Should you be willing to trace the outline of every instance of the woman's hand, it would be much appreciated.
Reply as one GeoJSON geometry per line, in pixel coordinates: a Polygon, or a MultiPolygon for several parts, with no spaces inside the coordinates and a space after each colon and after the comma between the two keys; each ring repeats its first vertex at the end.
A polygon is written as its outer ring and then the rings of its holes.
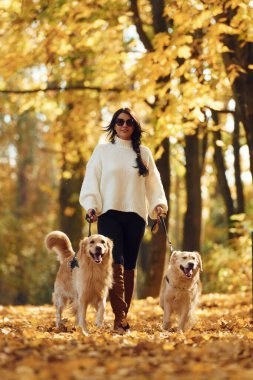
{"type": "Polygon", "coordinates": [[[164,214],[162,206],[158,205],[159,206],[156,206],[155,210],[157,215],[157,219],[158,218],[164,214]]]}
{"type": "Polygon", "coordinates": [[[96,222],[98,218],[97,217],[96,211],[93,209],[89,209],[87,215],[88,213],[89,219],[90,217],[91,222],[96,222]]]}

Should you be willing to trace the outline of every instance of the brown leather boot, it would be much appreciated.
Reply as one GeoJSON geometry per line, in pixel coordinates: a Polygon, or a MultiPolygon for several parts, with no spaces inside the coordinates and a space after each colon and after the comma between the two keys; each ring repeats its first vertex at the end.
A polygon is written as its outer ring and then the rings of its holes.
{"type": "Polygon", "coordinates": [[[123,274],[124,270],[123,265],[113,263],[113,286],[111,290],[110,288],[109,295],[110,301],[115,318],[114,325],[114,330],[117,330],[119,332],[124,332],[128,330],[129,326],[126,320],[126,315],[127,305],[124,299],[124,281],[123,274]]]}
{"type": "Polygon", "coordinates": [[[132,297],[134,289],[135,271],[134,269],[128,270],[125,269],[124,272],[124,279],[125,297],[125,301],[127,305],[126,314],[126,316],[130,307],[132,297]]]}

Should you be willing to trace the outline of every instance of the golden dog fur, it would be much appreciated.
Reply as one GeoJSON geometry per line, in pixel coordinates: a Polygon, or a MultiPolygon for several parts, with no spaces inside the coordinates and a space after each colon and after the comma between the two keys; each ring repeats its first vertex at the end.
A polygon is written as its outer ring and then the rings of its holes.
{"type": "Polygon", "coordinates": [[[201,288],[199,272],[202,270],[202,262],[200,254],[197,252],[174,251],[171,256],[166,275],[164,276],[160,294],[160,305],[164,311],[163,322],[163,328],[168,330],[171,326],[170,318],[172,313],[175,312],[179,318],[179,331],[184,331],[191,328],[194,322],[195,316],[195,310],[198,303],[201,292],[201,288]]]}
{"type": "Polygon", "coordinates": [[[62,313],[66,305],[70,303],[78,325],[80,326],[84,334],[88,334],[86,322],[86,313],[88,305],[94,306],[97,310],[96,317],[96,325],[101,326],[104,320],[106,300],[109,288],[111,288],[113,275],[112,268],[112,250],[113,244],[110,239],[102,235],[93,235],[88,238],[81,240],[77,257],[79,267],[74,268],[71,272],[70,263],[74,256],[74,252],[70,241],[65,233],[58,231],[53,231],[46,236],[45,242],[47,249],[53,249],[56,251],[60,265],[56,278],[54,286],[53,300],[56,307],[56,324],[58,328],[61,324],[62,313]]]}

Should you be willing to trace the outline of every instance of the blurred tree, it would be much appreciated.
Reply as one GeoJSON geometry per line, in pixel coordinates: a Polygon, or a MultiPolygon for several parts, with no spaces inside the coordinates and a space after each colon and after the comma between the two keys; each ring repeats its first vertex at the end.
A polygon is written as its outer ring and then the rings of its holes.
{"type": "Polygon", "coordinates": [[[3,123],[2,127],[12,138],[8,143],[6,153],[9,164],[6,168],[10,175],[3,184],[4,191],[2,197],[5,207],[0,210],[1,215],[0,256],[2,258],[0,268],[2,286],[0,294],[2,303],[8,303],[12,302],[17,304],[45,302],[51,298],[51,290],[48,286],[53,280],[54,263],[55,259],[51,261],[43,248],[43,241],[52,217],[55,212],[51,178],[55,177],[53,162],[45,161],[43,168],[39,166],[44,154],[38,146],[44,141],[40,121],[34,111],[25,111],[18,115],[18,108],[16,103],[15,116],[11,122],[3,123]]]}
{"type": "Polygon", "coordinates": [[[244,126],[247,142],[249,149],[251,175],[253,179],[253,101],[251,96],[253,85],[253,54],[252,31],[252,22],[253,10],[252,5],[245,1],[234,1],[229,2],[223,1],[223,13],[219,16],[224,18],[226,23],[229,27],[229,33],[224,32],[223,39],[226,49],[223,54],[223,58],[225,67],[232,86],[233,96],[236,102],[237,108],[237,116],[244,126]]]}
{"type": "MultiPolygon", "coordinates": [[[[235,116],[234,121],[234,129],[233,133],[232,140],[234,159],[234,167],[235,185],[234,200],[233,198],[231,189],[227,177],[226,172],[227,170],[223,150],[224,143],[220,127],[218,126],[216,130],[213,131],[214,153],[214,160],[216,167],[218,183],[226,208],[227,221],[228,229],[228,235],[229,239],[235,238],[239,234],[233,227],[236,218],[235,214],[240,214],[245,212],[244,203],[244,198],[241,175],[240,154],[239,124],[236,118],[237,113],[235,112],[232,114],[235,116]]],[[[215,124],[219,125],[219,114],[217,111],[213,111],[213,117],[215,124]]]]}
{"type": "Polygon", "coordinates": [[[201,213],[202,209],[201,204],[201,172],[200,151],[199,149],[200,141],[198,137],[198,129],[193,135],[185,135],[185,146],[186,168],[185,176],[186,178],[186,212],[184,218],[183,241],[183,250],[189,251],[193,250],[200,251],[201,218],[201,213]]]}
{"type": "MultiPolygon", "coordinates": [[[[167,238],[162,228],[160,228],[156,234],[152,235],[149,244],[149,253],[144,267],[140,268],[142,273],[141,288],[138,293],[141,298],[143,298],[149,295],[152,296],[157,297],[159,294],[164,268],[166,253],[166,244],[167,238]]],[[[151,26],[153,31],[152,34],[154,36],[151,39],[144,30],[143,26],[143,22],[140,15],[137,0],[131,0],[130,6],[133,16],[133,20],[140,39],[145,47],[149,52],[153,52],[153,46],[152,39],[153,38],[160,33],[167,33],[167,23],[164,16],[164,1],[162,0],[151,1],[151,13],[152,21],[151,26]]],[[[165,138],[161,141],[160,146],[162,153],[160,157],[156,162],[160,174],[167,198],[169,201],[170,193],[170,168],[169,145],[170,143],[168,138],[165,138]]],[[[151,105],[146,98],[145,99],[152,111],[160,107],[161,99],[158,94],[151,105]]],[[[169,76],[164,76],[160,75],[157,79],[156,83],[158,86],[165,85],[169,81],[169,76]]],[[[165,223],[168,229],[169,211],[165,218],[165,223]]],[[[162,108],[164,108],[169,104],[165,103],[162,108]]],[[[142,250],[142,255],[146,255],[144,250],[142,250]]],[[[140,266],[143,260],[140,260],[140,266]]],[[[158,123],[156,119],[154,123],[158,123]]]]}
{"type": "Polygon", "coordinates": [[[236,192],[236,197],[237,201],[236,206],[236,213],[238,214],[245,213],[245,200],[241,175],[242,173],[241,169],[241,165],[240,148],[241,148],[240,141],[240,124],[238,116],[237,111],[235,111],[234,116],[234,122],[233,141],[234,165],[235,178],[236,192]]]}
{"type": "Polygon", "coordinates": [[[74,135],[75,130],[68,119],[73,108],[73,104],[68,103],[65,112],[61,118],[61,121],[64,126],[62,129],[62,141],[61,176],[59,194],[60,217],[59,224],[59,228],[68,235],[72,243],[74,250],[78,249],[82,234],[83,221],[82,212],[79,202],[79,194],[82,182],[84,162],[80,151],[77,146],[75,151],[71,152],[68,151],[69,144],[70,142],[74,143],[76,139],[74,135]]]}
{"type": "MultiPolygon", "coordinates": [[[[214,160],[216,167],[217,172],[218,184],[226,206],[227,219],[229,223],[230,218],[234,213],[234,207],[233,200],[230,189],[227,179],[226,174],[226,167],[224,158],[222,148],[223,143],[220,129],[213,132],[214,150],[214,160]]],[[[217,112],[214,112],[213,116],[216,124],[218,124],[218,116],[217,112]]]]}
{"type": "MultiPolygon", "coordinates": [[[[139,263],[138,273],[141,272],[141,279],[138,279],[137,290],[139,298],[144,298],[148,296],[158,297],[161,284],[166,256],[167,248],[167,238],[161,224],[158,231],[152,235],[149,243],[148,250],[144,247],[141,249],[139,263]]],[[[157,167],[161,175],[163,185],[166,193],[170,190],[170,162],[169,141],[168,139],[164,139],[162,144],[163,150],[162,156],[156,161],[157,167]]],[[[168,214],[165,220],[166,227],[168,227],[168,214]]]]}

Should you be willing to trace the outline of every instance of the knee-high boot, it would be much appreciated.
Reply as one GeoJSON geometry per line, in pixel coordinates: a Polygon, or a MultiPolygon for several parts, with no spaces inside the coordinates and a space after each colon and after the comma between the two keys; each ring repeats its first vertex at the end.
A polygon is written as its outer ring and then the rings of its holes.
{"type": "Polygon", "coordinates": [[[124,272],[124,279],[125,297],[125,301],[127,305],[126,314],[127,314],[130,307],[131,302],[133,294],[134,289],[135,271],[134,269],[129,270],[125,269],[124,272]]]}
{"type": "Polygon", "coordinates": [[[114,315],[115,315],[114,328],[116,330],[122,331],[126,331],[129,327],[128,322],[127,324],[126,317],[127,305],[124,299],[124,279],[123,275],[124,271],[123,265],[113,263],[113,286],[111,290],[110,288],[109,295],[110,301],[114,315]]]}

